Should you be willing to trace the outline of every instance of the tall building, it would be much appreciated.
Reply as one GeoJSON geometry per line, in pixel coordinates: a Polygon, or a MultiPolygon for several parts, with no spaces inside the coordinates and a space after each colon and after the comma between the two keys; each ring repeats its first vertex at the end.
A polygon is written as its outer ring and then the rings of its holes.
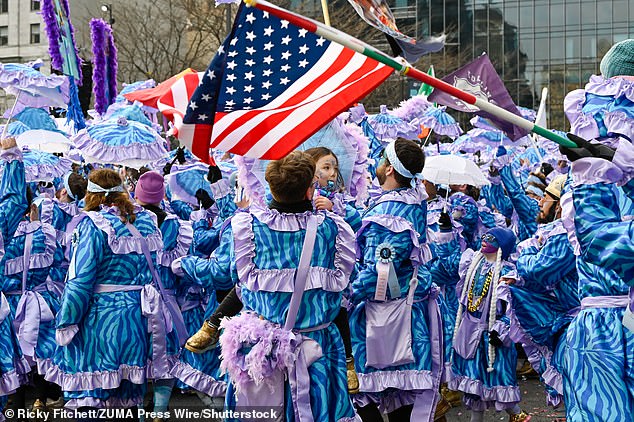
{"type": "Polygon", "coordinates": [[[40,8],[40,0],[0,0],[0,62],[17,62],[22,63],[40,58],[48,61],[48,44],[45,38],[43,24],[39,14],[40,8]]]}
{"type": "Polygon", "coordinates": [[[416,6],[415,23],[411,19],[402,23],[415,26],[418,36],[444,32],[448,33],[447,46],[444,51],[424,59],[425,64],[433,63],[437,70],[437,76],[441,76],[473,59],[483,52],[487,52],[517,105],[538,109],[542,87],[549,89],[548,99],[549,127],[563,129],[570,128],[563,112],[563,97],[570,91],[584,86],[591,74],[599,74],[599,61],[612,44],[621,40],[634,37],[634,0],[392,0],[391,5],[395,8],[416,6]]]}
{"type": "MultiPolygon", "coordinates": [[[[48,52],[48,45],[40,15],[40,2],[35,0],[0,0],[0,63],[23,63],[42,58],[46,63],[41,69],[45,71],[49,68],[50,58],[48,52]]],[[[4,109],[8,106],[4,92],[0,89],[0,109],[4,109]]]]}

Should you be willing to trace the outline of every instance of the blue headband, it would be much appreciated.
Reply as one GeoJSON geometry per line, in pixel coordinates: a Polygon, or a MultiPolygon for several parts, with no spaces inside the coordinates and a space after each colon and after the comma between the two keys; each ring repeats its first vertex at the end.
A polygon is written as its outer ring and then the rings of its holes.
{"type": "Polygon", "coordinates": [[[417,180],[422,180],[423,178],[422,173],[413,174],[408,170],[405,167],[399,159],[395,151],[395,141],[389,144],[385,149],[385,153],[388,160],[393,167],[396,172],[407,178],[411,179],[411,187],[414,188],[417,184],[417,180]]]}

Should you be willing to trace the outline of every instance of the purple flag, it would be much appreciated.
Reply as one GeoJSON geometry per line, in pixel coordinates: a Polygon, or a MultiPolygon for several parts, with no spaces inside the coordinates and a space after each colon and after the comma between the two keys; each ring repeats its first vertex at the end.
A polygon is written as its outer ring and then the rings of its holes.
{"type": "MultiPolygon", "coordinates": [[[[483,54],[472,62],[464,66],[443,78],[442,80],[460,89],[507,110],[511,113],[522,116],[486,54],[483,54]]],[[[488,119],[496,126],[503,131],[514,141],[526,135],[528,132],[477,108],[435,88],[432,94],[428,96],[428,101],[438,103],[463,112],[473,112],[482,117],[488,119]]]]}

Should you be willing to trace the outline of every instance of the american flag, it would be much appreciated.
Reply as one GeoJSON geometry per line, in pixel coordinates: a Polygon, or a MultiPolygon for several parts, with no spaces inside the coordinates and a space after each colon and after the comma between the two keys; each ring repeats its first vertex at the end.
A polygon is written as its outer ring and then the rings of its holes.
{"type": "Polygon", "coordinates": [[[205,72],[194,72],[185,74],[171,85],[170,89],[157,99],[157,107],[162,114],[170,121],[174,124],[174,128],[173,135],[178,136],[178,128],[182,125],[184,116],[186,112],[191,97],[204,78],[205,72]]]}
{"type": "Polygon", "coordinates": [[[220,47],[206,72],[202,82],[191,98],[182,126],[178,128],[178,137],[196,156],[207,160],[209,147],[253,158],[281,159],[336,116],[382,83],[391,73],[392,69],[374,60],[316,35],[258,9],[241,5],[231,34],[220,47]]]}

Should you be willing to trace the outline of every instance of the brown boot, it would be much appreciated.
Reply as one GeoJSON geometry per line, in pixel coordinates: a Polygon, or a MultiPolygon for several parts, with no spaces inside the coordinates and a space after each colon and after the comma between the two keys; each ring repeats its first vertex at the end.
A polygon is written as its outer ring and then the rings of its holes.
{"type": "Polygon", "coordinates": [[[346,359],[347,375],[348,390],[349,394],[355,394],[359,393],[359,382],[354,363],[354,358],[351,357],[346,359]]]}
{"type": "Polygon", "coordinates": [[[522,411],[518,414],[509,415],[509,422],[528,422],[531,420],[531,416],[526,413],[527,412],[522,411]]]}
{"type": "Polygon", "coordinates": [[[517,374],[518,376],[522,376],[528,378],[538,378],[539,376],[535,370],[533,368],[528,360],[525,360],[523,366],[519,369],[517,370],[517,374]]]}
{"type": "Polygon", "coordinates": [[[219,336],[218,327],[216,327],[207,321],[205,321],[199,331],[187,340],[185,347],[188,350],[194,353],[203,353],[215,347],[217,344],[219,336]]]}
{"type": "Polygon", "coordinates": [[[437,405],[435,412],[434,418],[434,422],[440,422],[444,420],[445,420],[445,416],[448,411],[450,410],[451,406],[447,400],[443,397],[441,395],[441,398],[437,405]]]}

